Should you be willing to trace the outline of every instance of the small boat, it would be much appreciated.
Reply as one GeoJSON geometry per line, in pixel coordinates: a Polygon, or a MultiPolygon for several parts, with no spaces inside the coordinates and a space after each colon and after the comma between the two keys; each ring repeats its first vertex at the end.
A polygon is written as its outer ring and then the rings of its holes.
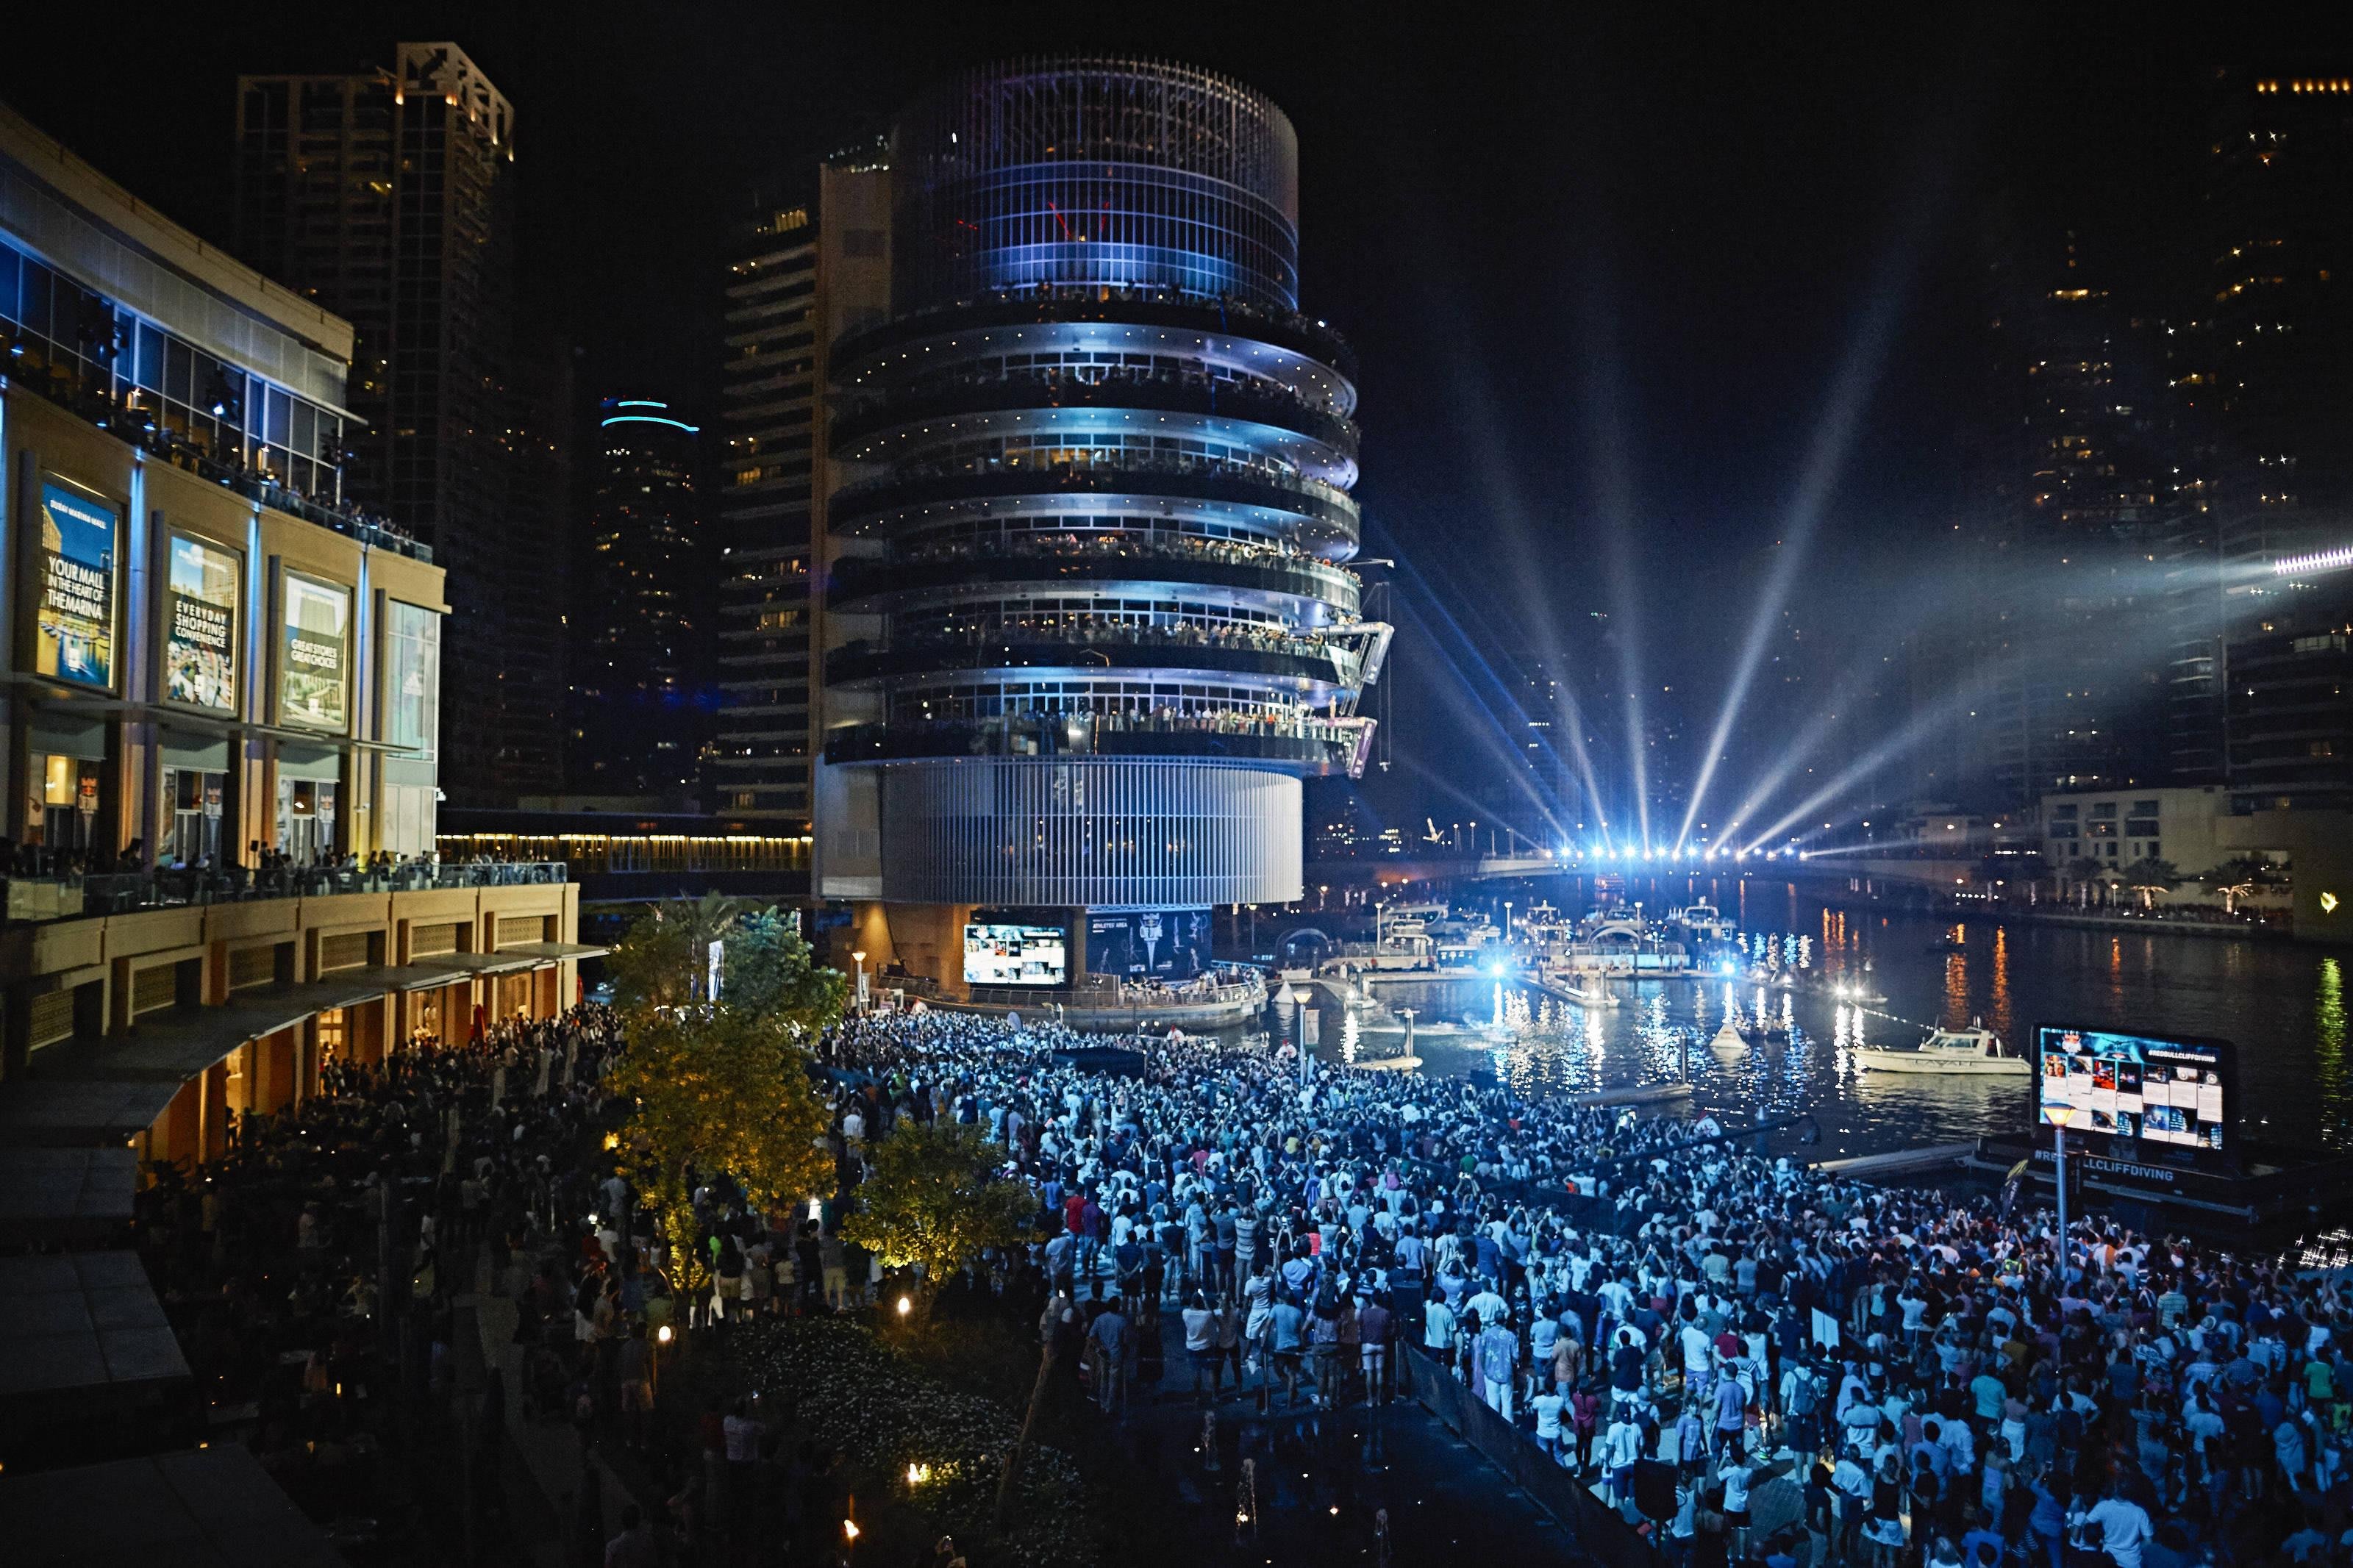
{"type": "Polygon", "coordinates": [[[1911,1047],[1856,1047],[1852,1055],[1858,1068],[1906,1073],[2024,1076],[2031,1071],[2031,1064],[2024,1058],[2010,1051],[1997,1034],[1974,1024],[1967,1028],[1932,1030],[1918,1045],[1911,1047]]]}
{"type": "Polygon", "coordinates": [[[1722,1054],[1731,1055],[1746,1052],[1750,1046],[1728,1016],[1709,1042],[1711,1049],[1722,1054]]]}
{"type": "Polygon", "coordinates": [[[1930,955],[1967,952],[1967,947],[1962,940],[1947,935],[1926,945],[1924,951],[1930,955]]]}

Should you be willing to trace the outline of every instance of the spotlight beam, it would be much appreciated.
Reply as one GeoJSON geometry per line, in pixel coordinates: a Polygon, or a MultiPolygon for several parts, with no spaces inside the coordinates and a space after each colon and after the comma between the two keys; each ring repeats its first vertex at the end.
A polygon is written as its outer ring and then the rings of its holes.
{"type": "Polygon", "coordinates": [[[1954,159],[1940,140],[1923,178],[1915,184],[1900,231],[1875,265],[1867,306],[1857,323],[1794,493],[1781,536],[1781,553],[1770,568],[1694,784],[1677,841],[1680,849],[1703,807],[1706,792],[1725,755],[1742,705],[1760,668],[1772,629],[1787,602],[1807,547],[1840,478],[1870,395],[1891,346],[1899,315],[1909,296],[1915,256],[1923,244],[1954,159]]]}

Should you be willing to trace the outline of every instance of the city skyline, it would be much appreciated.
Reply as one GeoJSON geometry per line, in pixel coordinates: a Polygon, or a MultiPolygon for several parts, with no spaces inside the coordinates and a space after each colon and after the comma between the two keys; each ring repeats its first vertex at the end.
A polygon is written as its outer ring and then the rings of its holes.
{"type": "MultiPolygon", "coordinates": [[[[1369,553],[1396,557],[1401,647],[1385,748],[1396,760],[1365,788],[1393,826],[1448,812],[1434,770],[1490,795],[1525,744],[1525,714],[1482,699],[1491,670],[1527,654],[1566,669],[1595,755],[1622,759],[1601,784],[1615,816],[1635,822],[1655,803],[1669,841],[1715,832],[1798,737],[1883,739],[1919,714],[1920,659],[1893,622],[1953,607],[1952,536],[1984,526],[1987,501],[1968,438],[1983,416],[1980,241],[2000,202],[2031,249],[2080,230],[2124,310],[2155,311],[2181,293],[2167,239],[2196,200],[2205,67],[2254,51],[2135,44],[2099,66],[2060,66],[1989,20],[1960,35],[1936,70],[1892,78],[1906,33],[1695,39],[1673,71],[1641,29],[1604,28],[1577,48],[1500,66],[1492,91],[1466,90],[1472,53],[1388,37],[1323,44],[1366,88],[1345,95],[1280,39],[1236,59],[1233,41],[1156,29],[1155,47],[1238,70],[1307,126],[1301,233],[1308,311],[1345,322],[1366,367],[1367,440],[1390,454],[1365,489],[1369,553]],[[1577,111],[1556,124],[1525,89],[1548,70],[1577,111]],[[1658,750],[1658,709],[1669,710],[1676,752],[1637,778],[1630,759],[1658,750]],[[1829,675],[1868,663],[1888,669],[1877,700],[1829,675]],[[1742,683],[1743,652],[1762,642],[1769,686],[1742,683]],[[1557,157],[1483,158],[1480,146],[1555,147],[1557,157]],[[1709,776],[1719,732],[1741,788],[1709,776]],[[1363,98],[1409,106],[1392,123],[1364,114],[1363,98]],[[1501,574],[1505,595],[1461,591],[1501,574]]],[[[852,22],[811,34],[810,55],[838,67],[807,99],[747,111],[748,63],[782,42],[753,27],[742,62],[719,61],[705,33],[663,34],[621,90],[639,111],[595,119],[565,62],[597,37],[546,38],[492,16],[464,45],[548,142],[524,135],[523,237],[591,396],[648,386],[711,407],[721,277],[747,187],[793,181],[956,66],[1021,50],[1020,28],[970,37],[950,26],[886,49],[852,22]],[[687,72],[712,89],[697,107],[656,99],[644,85],[687,72]],[[613,205],[572,200],[592,178],[613,205]]],[[[1926,745],[1873,786],[1882,797],[1993,801],[1926,745]]],[[[319,69],[336,47],[230,37],[199,47],[245,73],[319,69]]],[[[204,148],[121,148],[69,114],[56,129],[99,157],[192,166],[204,148]]],[[[1597,815],[1522,803],[1515,825],[1532,835],[1597,815]]],[[[166,179],[202,231],[205,181],[166,179]]],[[[375,22],[352,45],[383,54],[395,34],[375,22]]],[[[170,89],[200,102],[208,90],[184,67],[170,89]]]]}

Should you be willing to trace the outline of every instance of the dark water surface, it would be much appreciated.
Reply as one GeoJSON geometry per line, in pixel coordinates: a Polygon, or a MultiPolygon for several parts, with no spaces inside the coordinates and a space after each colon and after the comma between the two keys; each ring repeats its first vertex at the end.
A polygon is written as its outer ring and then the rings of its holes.
{"type": "MultiPolygon", "coordinates": [[[[2346,971],[2353,953],[2290,944],[2135,931],[2097,931],[1997,919],[1958,921],[1959,952],[1929,952],[1957,923],[1889,910],[1831,908],[1815,894],[1785,883],[1679,879],[1635,886],[1628,894],[1653,910],[1707,898],[1738,919],[1745,931],[1810,938],[1811,965],[1833,977],[1861,980],[1887,999],[1861,1008],[1808,990],[1765,994],[1764,1009],[1792,1023],[1792,1037],[1723,1059],[1706,1048],[1727,1005],[1725,983],[1611,981],[1622,1006],[1569,1011],[1564,1027],[1499,1052],[1476,1037],[1417,1034],[1414,1048],[1430,1074],[1496,1069],[1525,1089],[1568,1092],[1680,1077],[1687,1057],[1697,1106],[1727,1121],[1812,1111],[1822,1128],[1821,1159],[2019,1130],[2029,1118],[2031,1079],[1857,1073],[1849,1056],[1854,1045],[1911,1044],[1929,1025],[1981,1022],[2018,1047],[2031,1049],[2033,1026],[2051,1022],[2229,1039],[2239,1047],[2238,1122],[2242,1135],[2315,1152],[2353,1148],[2353,1086],[2347,1070],[2346,971]]],[[[1417,1020],[1489,1021],[1513,991],[1538,1008],[1540,994],[1493,982],[1447,981],[1381,985],[1381,1001],[1415,1009],[1417,1020]]],[[[1324,1005],[1322,1054],[1336,1058],[1346,1051],[1341,1009],[1324,1005]]],[[[1580,880],[1562,878],[1541,891],[1572,913],[1588,902],[1580,880]]],[[[1363,1036],[1355,1044],[1363,1056],[1394,1053],[1398,1037],[1363,1036]]],[[[1755,988],[1733,993],[1744,1011],[1759,1006],[1755,988]]]]}

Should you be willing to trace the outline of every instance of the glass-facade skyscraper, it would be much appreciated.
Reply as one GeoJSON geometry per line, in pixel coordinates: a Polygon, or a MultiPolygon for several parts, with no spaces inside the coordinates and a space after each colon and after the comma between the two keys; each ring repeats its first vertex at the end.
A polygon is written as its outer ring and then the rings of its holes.
{"type": "Polygon", "coordinates": [[[1358,577],[1355,364],[1336,332],[1299,311],[1297,141],[1288,117],[1259,92],[1219,76],[1163,62],[1076,58],[975,70],[940,86],[901,117],[889,145],[888,314],[829,345],[822,765],[817,800],[819,894],[879,901],[901,961],[957,984],[958,922],[1018,911],[1065,926],[1085,911],[1190,911],[1301,896],[1302,776],[1358,772],[1371,732],[1356,708],[1387,651],[1388,627],[1362,619],[1358,577]]]}

